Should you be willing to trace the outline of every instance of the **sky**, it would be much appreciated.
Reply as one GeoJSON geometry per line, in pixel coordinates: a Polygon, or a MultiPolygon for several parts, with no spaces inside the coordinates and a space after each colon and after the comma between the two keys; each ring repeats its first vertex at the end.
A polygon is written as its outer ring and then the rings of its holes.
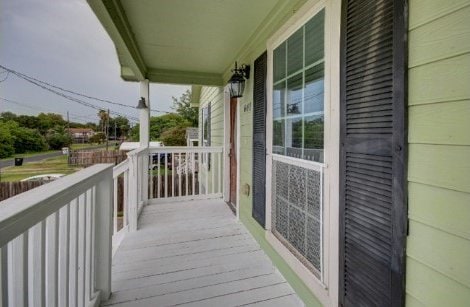
{"type": "MultiPolygon", "coordinates": [[[[125,82],[120,77],[120,68],[114,45],[85,0],[0,0],[0,64],[29,76],[69,90],[127,105],[136,106],[140,95],[140,87],[138,82],[125,82]]],[[[37,114],[41,112],[53,112],[65,115],[69,111],[70,120],[78,122],[97,121],[97,110],[80,105],[48,92],[19,78],[0,69],[0,97],[19,102],[16,104],[0,99],[0,112],[9,111],[19,114],[37,114]]],[[[150,89],[151,108],[171,112],[172,96],[179,97],[189,86],[151,84],[150,89]]],[[[124,107],[110,105],[102,102],[86,100],[97,106],[138,118],[138,110],[124,107]]],[[[162,113],[152,112],[152,117],[162,113]]]]}

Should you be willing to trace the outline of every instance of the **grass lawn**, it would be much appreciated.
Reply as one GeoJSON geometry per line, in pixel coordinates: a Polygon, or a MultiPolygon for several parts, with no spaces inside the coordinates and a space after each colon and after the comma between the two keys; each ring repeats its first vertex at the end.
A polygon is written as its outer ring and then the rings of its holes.
{"type": "Polygon", "coordinates": [[[1,181],[18,181],[36,175],[53,173],[68,174],[75,172],[81,169],[80,167],[72,167],[68,165],[67,160],[67,155],[56,157],[43,160],[38,162],[34,162],[26,163],[22,166],[13,166],[1,169],[1,181]]]}

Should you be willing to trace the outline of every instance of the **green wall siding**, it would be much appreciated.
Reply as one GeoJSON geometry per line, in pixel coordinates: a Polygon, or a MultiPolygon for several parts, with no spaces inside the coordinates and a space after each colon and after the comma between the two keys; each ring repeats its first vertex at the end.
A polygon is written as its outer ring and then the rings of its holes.
{"type": "MultiPolygon", "coordinates": [[[[211,128],[211,146],[218,147],[224,147],[224,93],[222,87],[202,87],[200,95],[199,118],[200,123],[199,128],[199,142],[201,145],[202,135],[202,109],[208,106],[210,102],[211,108],[211,120],[210,124],[211,128]]],[[[212,188],[212,173],[215,169],[214,179],[215,183],[213,187],[217,188],[217,184],[221,183],[221,192],[223,189],[223,184],[219,176],[219,169],[212,167],[208,172],[206,168],[202,167],[201,170],[202,185],[205,185],[205,179],[208,175],[207,181],[210,188],[212,188]]],[[[223,177],[223,168],[224,164],[222,155],[220,159],[222,169],[221,173],[223,177]]],[[[219,163],[215,159],[211,159],[211,165],[216,165],[219,163]]]]}
{"type": "Polygon", "coordinates": [[[467,306],[470,301],[470,126],[470,0],[409,0],[409,129],[408,194],[410,227],[407,247],[406,302],[407,306],[467,306]]]}

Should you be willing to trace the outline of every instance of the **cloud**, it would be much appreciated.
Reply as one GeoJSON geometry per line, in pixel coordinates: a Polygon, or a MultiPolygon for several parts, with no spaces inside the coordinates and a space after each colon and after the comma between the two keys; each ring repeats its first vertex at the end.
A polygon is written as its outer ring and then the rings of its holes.
{"type": "MultiPolygon", "coordinates": [[[[139,87],[137,83],[124,82],[120,77],[119,66],[114,45],[88,5],[85,0],[24,0],[20,1],[5,1],[1,3],[0,18],[0,63],[31,76],[73,90],[131,105],[136,105],[139,95],[139,87]]],[[[67,110],[78,115],[83,114],[95,114],[94,110],[68,102],[61,98],[46,92],[11,76],[8,80],[0,84],[0,96],[20,101],[31,102],[64,114],[67,110]]],[[[152,85],[151,90],[152,106],[161,109],[170,110],[171,96],[178,96],[189,87],[185,86],[152,85]]],[[[111,109],[134,116],[138,115],[137,110],[115,107],[111,109]]],[[[0,104],[2,111],[6,106],[9,110],[25,113],[25,109],[17,106],[0,104]]],[[[110,106],[101,102],[103,109],[110,106]]]]}

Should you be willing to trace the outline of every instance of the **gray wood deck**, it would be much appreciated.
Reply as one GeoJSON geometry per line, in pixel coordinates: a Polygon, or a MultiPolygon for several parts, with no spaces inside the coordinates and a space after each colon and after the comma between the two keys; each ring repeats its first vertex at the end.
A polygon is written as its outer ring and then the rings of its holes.
{"type": "Polygon", "coordinates": [[[146,206],[141,216],[137,232],[127,234],[113,259],[113,291],[111,299],[103,305],[124,306],[174,306],[178,305],[197,306],[303,306],[302,302],[242,224],[237,222],[233,214],[222,200],[206,200],[200,201],[183,202],[146,206]]]}

